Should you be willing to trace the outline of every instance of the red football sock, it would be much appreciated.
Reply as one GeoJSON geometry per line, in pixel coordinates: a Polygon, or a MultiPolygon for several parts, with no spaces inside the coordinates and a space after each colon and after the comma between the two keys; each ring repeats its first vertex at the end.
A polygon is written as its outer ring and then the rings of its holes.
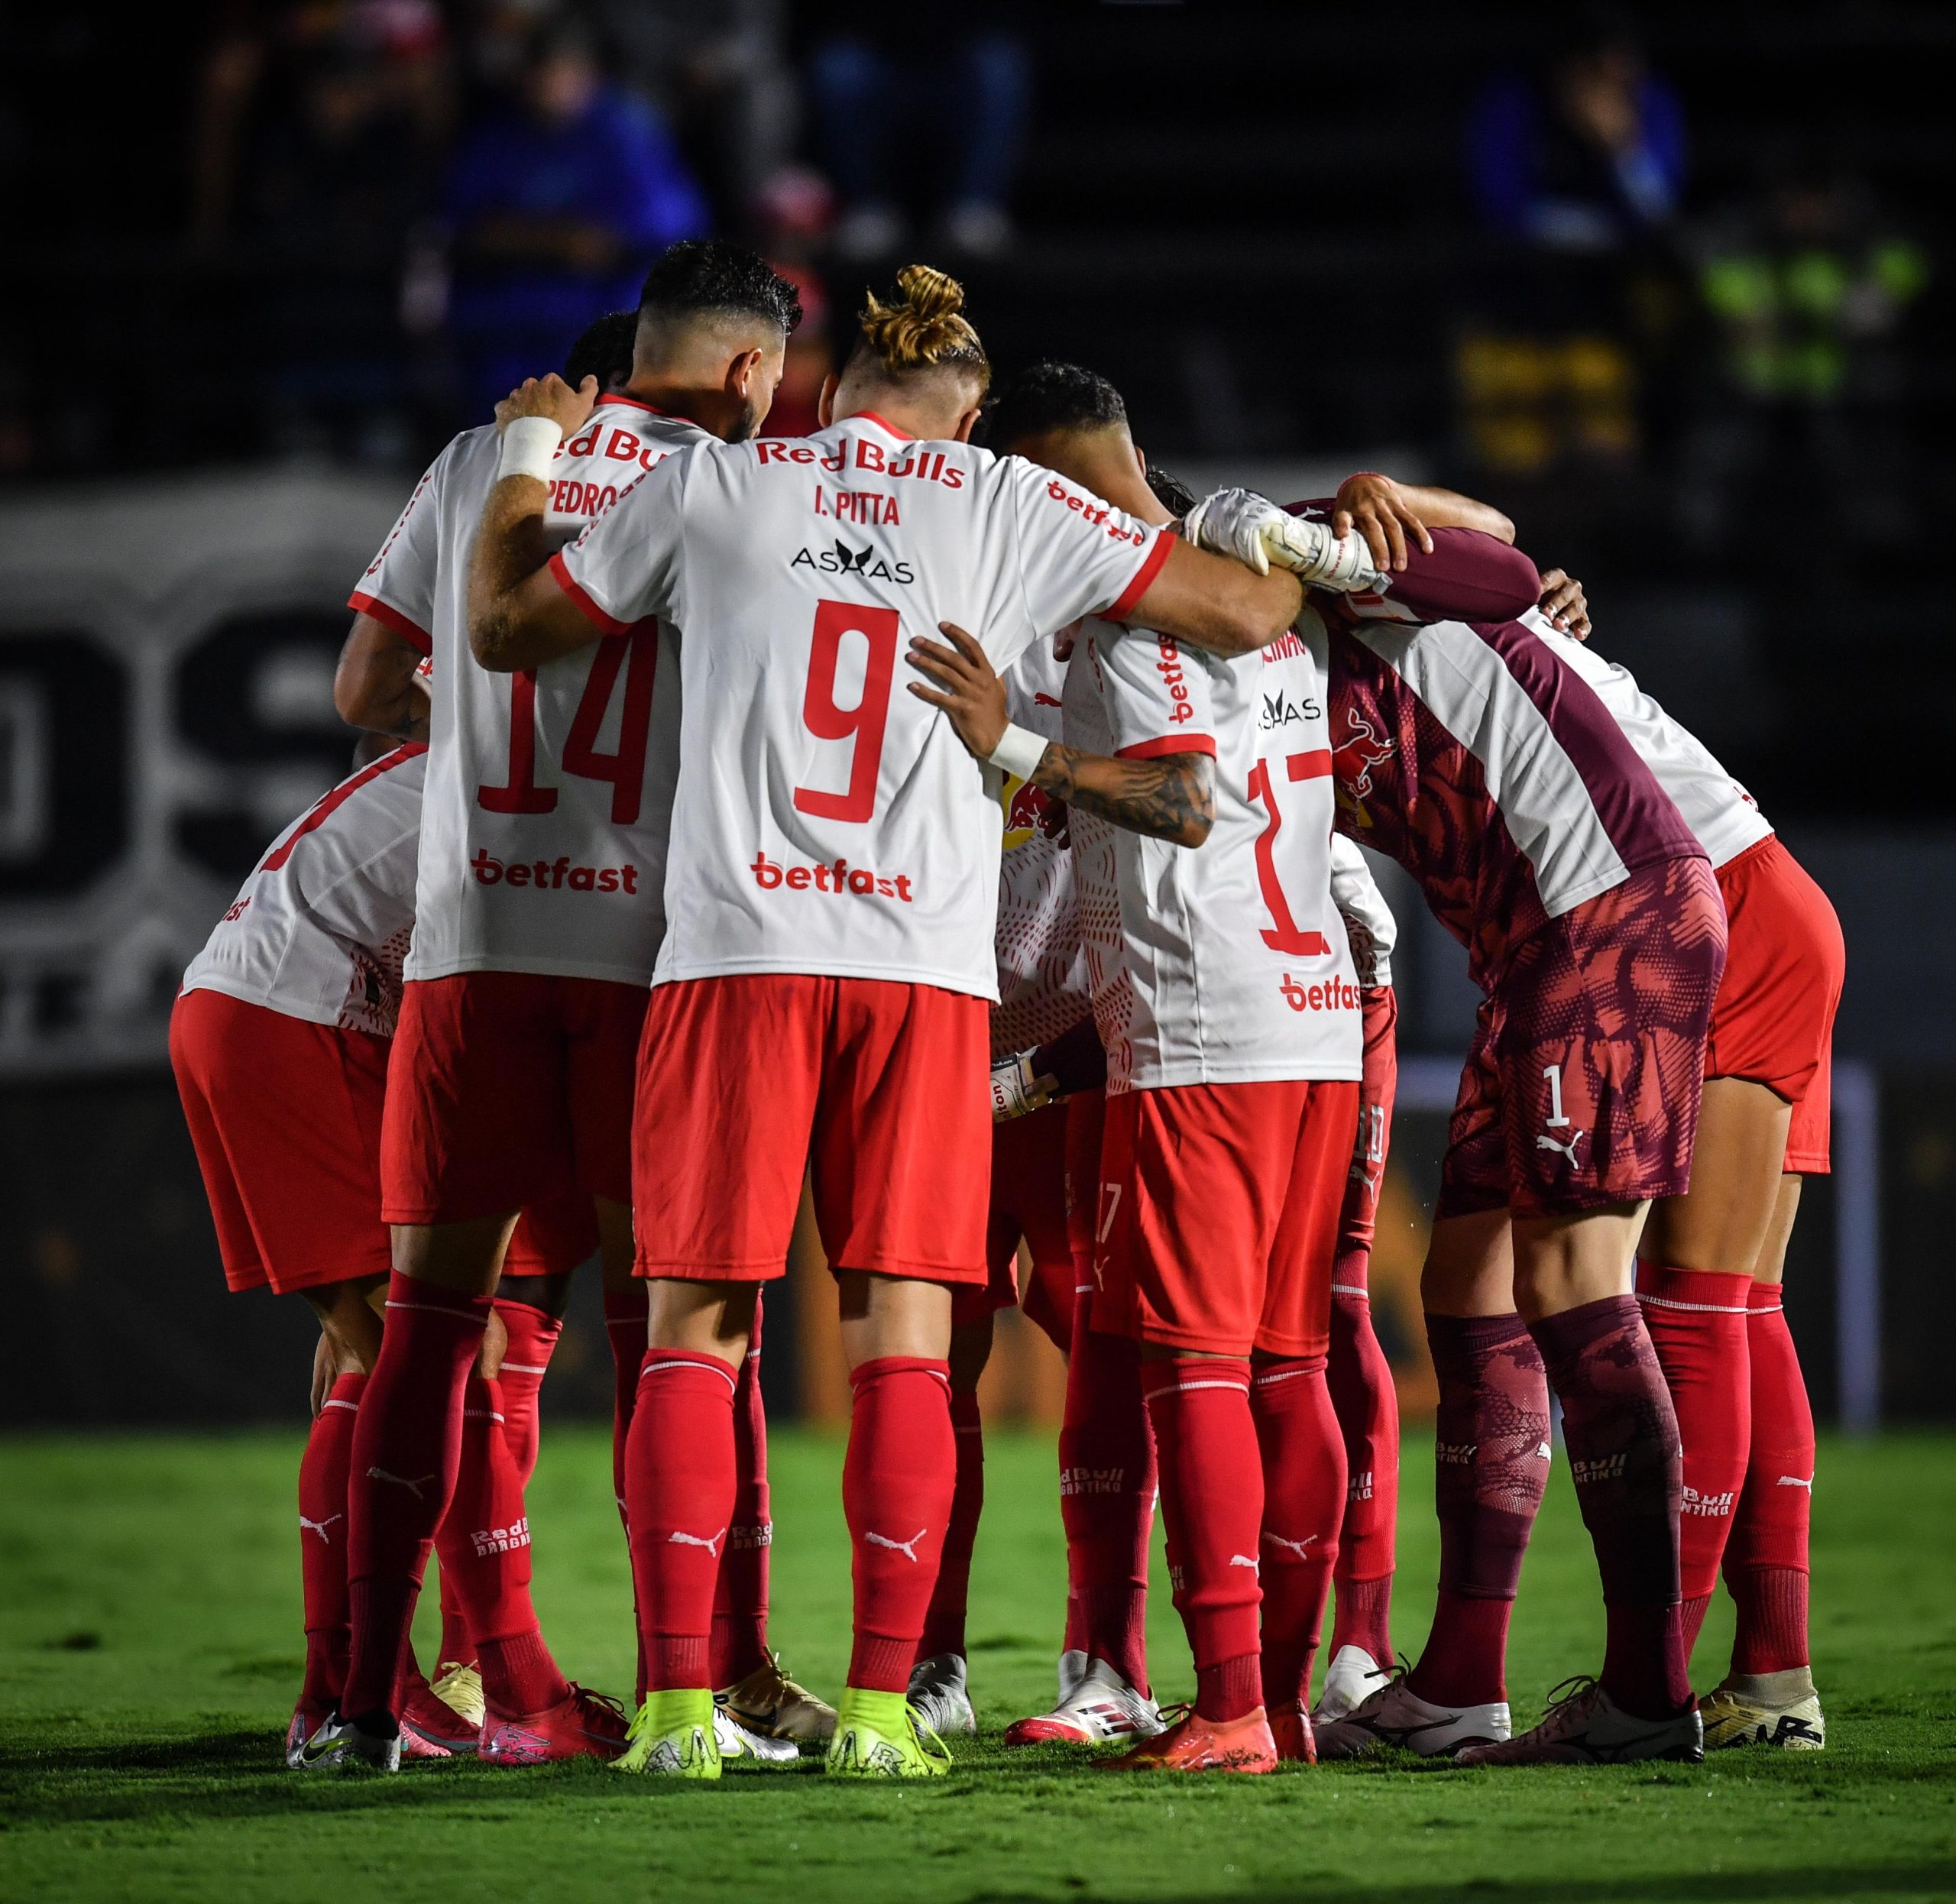
{"type": "Polygon", "coordinates": [[[715,1688],[732,1687],[766,1662],[772,1526],[768,1475],[766,1420],[759,1380],[761,1347],[761,1300],[757,1294],[753,1325],[734,1401],[737,1488],[734,1510],[716,1586],[710,1663],[711,1682],[715,1688]]]}
{"type": "Polygon", "coordinates": [[[1464,1318],[1428,1315],[1426,1329],[1439,1388],[1436,1427],[1436,1507],[1441,1538],[1439,1592],[1430,1637],[1407,1682],[1414,1692],[1435,1704],[1457,1706],[1503,1701],[1507,1632],[1526,1549],[1544,1491],[1550,1461],[1548,1390],[1541,1355],[1519,1316],[1464,1318]]]}
{"type": "Polygon", "coordinates": [[[1181,1614],[1198,1671],[1198,1716],[1219,1722],[1243,1717],[1261,1704],[1258,1555],[1264,1509],[1262,1462],[1249,1398],[1250,1365],[1241,1358],[1177,1357],[1142,1363],[1142,1381],[1158,1452],[1161,1497],[1176,1606],[1181,1614]]]}
{"type": "Polygon", "coordinates": [[[977,1394],[952,1390],[949,1406],[957,1450],[954,1491],[938,1574],[916,1656],[920,1660],[946,1653],[964,1655],[970,1571],[984,1498],[984,1461],[982,1420],[977,1394]]]}
{"type": "Polygon", "coordinates": [[[629,1533],[625,1478],[627,1439],[647,1351],[648,1293],[644,1281],[637,1279],[623,1292],[605,1291],[603,1300],[607,1336],[614,1364],[614,1392],[613,1481],[618,1512],[629,1533]]]}
{"type": "Polygon", "coordinates": [[[1639,1262],[1637,1274],[1639,1303],[1676,1411],[1683,1452],[1679,1574],[1687,1656],[1709,1603],[1744,1478],[1750,1429],[1750,1377],[1747,1335],[1747,1296],[1751,1278],[1727,1273],[1684,1271],[1639,1262]]]}
{"type": "Polygon", "coordinates": [[[299,1503],[306,1660],[300,1703],[316,1710],[336,1707],[344,1688],[350,1641],[348,1568],[348,1499],[349,1465],[361,1395],[368,1378],[362,1374],[338,1375],[311,1430],[299,1471],[299,1503]]]}
{"type": "Polygon", "coordinates": [[[568,1689],[542,1640],[531,1597],[531,1539],[517,1463],[507,1439],[500,1383],[471,1375],[466,1385],[463,1447],[453,1500],[436,1537],[444,1582],[450,1585],[461,1606],[483,1679],[485,1699],[500,1715],[533,1715],[562,1699],[568,1689]]]}
{"type": "Polygon", "coordinates": [[[738,1493],[734,1406],[739,1374],[718,1357],[656,1347],[646,1352],[639,1394],[632,1414],[626,1462],[627,1515],[646,1690],[706,1688],[711,1685],[710,1641],[717,1577],[738,1493]]]}
{"type": "Polygon", "coordinates": [[[951,1417],[947,1362],[934,1358],[886,1356],[861,1363],[851,1372],[852,1417],[844,1472],[844,1504],[853,1551],[854,1639],[847,1683],[862,1690],[905,1691],[925,1624],[955,1497],[957,1452],[951,1417]]]}
{"type": "Polygon", "coordinates": [[[526,1488],[536,1465],[540,1433],[539,1397],[548,1366],[562,1335],[563,1323],[526,1302],[498,1298],[494,1305],[507,1332],[507,1347],[497,1377],[501,1394],[504,1438],[516,1466],[519,1483],[526,1488]]]}
{"type": "Polygon", "coordinates": [[[1678,1567],[1678,1533],[1682,1481],[1677,1418],[1634,1295],[1595,1300],[1530,1325],[1554,1391],[1562,1403],[1564,1436],[1579,1502],[1598,1558],[1608,1630],[1601,1683],[1624,1710],[1640,1718],[1665,1718],[1688,1708],[1692,1699],[1682,1635],[1678,1567]]]}
{"type": "Polygon", "coordinates": [[[1345,1445],[1326,1381],[1325,1356],[1260,1362],[1255,1366],[1251,1394],[1252,1413],[1261,1454],[1265,1496],[1261,1542],[1262,1703],[1270,1710],[1309,1708],[1311,1671],[1338,1553],[1339,1529],[1346,1498],[1345,1445]]]}
{"type": "Polygon", "coordinates": [[[1383,1664],[1393,1660],[1388,1617],[1395,1554],[1399,1472],[1399,1416],[1394,1376],[1374,1330],[1366,1284],[1369,1252],[1353,1250],[1339,1257],[1334,1271],[1326,1381],[1344,1442],[1348,1488],[1337,1545],[1333,1652],[1346,1645],[1356,1646],[1383,1664]]]}
{"type": "Polygon", "coordinates": [[[437,1658],[437,1676],[452,1666],[474,1663],[477,1654],[468,1632],[465,1616],[448,1566],[440,1563],[438,1540],[438,1581],[441,1628],[437,1658]]]}
{"type": "Polygon", "coordinates": [[[341,1710],[351,1718],[387,1708],[402,1660],[430,1546],[454,1490],[462,1447],[465,1384],[481,1345],[491,1299],[452,1292],[396,1272],[390,1276],[381,1352],[361,1399],[352,1449],[348,1494],[351,1647],[341,1710]]]}
{"type": "Polygon", "coordinates": [[[1749,1296],[1751,1438],[1746,1478],[1724,1562],[1725,1579],[1739,1611],[1732,1663],[1735,1672],[1754,1674],[1785,1670],[1810,1663],[1808,1623],[1809,1521],[1815,1462],[1815,1431],[1808,1395],[1778,1285],[1754,1283],[1749,1296]]]}
{"type": "Polygon", "coordinates": [[[1093,1331],[1087,1325],[1091,1287],[1077,1306],[1059,1450],[1062,1518],[1067,1536],[1069,1581],[1068,1645],[1105,1660],[1143,1693],[1149,1689],[1145,1628],[1149,1553],[1158,1479],[1154,1439],[1142,1389],[1138,1345],[1132,1341],[1093,1331]]]}

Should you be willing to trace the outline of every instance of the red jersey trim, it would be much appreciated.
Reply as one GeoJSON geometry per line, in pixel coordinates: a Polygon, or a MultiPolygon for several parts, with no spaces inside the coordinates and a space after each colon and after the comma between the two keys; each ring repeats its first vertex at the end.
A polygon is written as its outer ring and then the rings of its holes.
{"type": "Polygon", "coordinates": [[[585,617],[606,635],[621,635],[630,633],[634,624],[616,619],[603,609],[571,575],[560,550],[551,556],[548,565],[550,574],[585,617]]]}
{"type": "Polygon", "coordinates": [[[1103,619],[1119,621],[1132,610],[1167,561],[1176,538],[1173,529],[1163,527],[1134,576],[1113,603],[1101,613],[1103,619]]]}
{"type": "Polygon", "coordinates": [[[259,872],[277,872],[286,865],[299,841],[319,828],[351,796],[381,776],[427,752],[426,743],[405,743],[325,793],[294,827],[287,837],[261,862],[259,872]]]}
{"type": "Polygon", "coordinates": [[[380,598],[358,590],[349,597],[347,605],[357,612],[364,614],[403,639],[425,657],[432,657],[432,637],[412,620],[380,598]]]}
{"type": "Polygon", "coordinates": [[[1148,759],[1182,754],[1197,754],[1215,757],[1217,751],[1214,739],[1206,733],[1168,735],[1119,749],[1114,757],[1122,759],[1148,759]]]}
{"type": "Polygon", "coordinates": [[[917,440],[911,433],[895,425],[878,413],[867,410],[855,413],[850,417],[842,420],[846,422],[866,421],[875,423],[900,440],[908,442],[917,440]]]}
{"type": "Polygon", "coordinates": [[[671,413],[648,402],[622,393],[607,393],[599,397],[594,409],[607,405],[617,405],[635,408],[661,417],[669,416],[671,413]]]}

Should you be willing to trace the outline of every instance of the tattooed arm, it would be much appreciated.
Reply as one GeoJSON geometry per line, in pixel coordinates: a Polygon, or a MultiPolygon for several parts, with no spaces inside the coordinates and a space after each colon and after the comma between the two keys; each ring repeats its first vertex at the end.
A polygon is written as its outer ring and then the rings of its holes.
{"type": "MultiPolygon", "coordinates": [[[[1055,798],[1129,829],[1193,848],[1205,843],[1215,820],[1213,758],[1196,751],[1138,759],[1106,757],[1048,743],[1031,777],[1031,782],[1055,798]]],[[[980,645],[964,630],[946,622],[940,626],[951,646],[914,637],[907,659],[928,682],[908,684],[911,694],[947,713],[958,737],[976,759],[988,761],[1009,724],[1005,687],[980,645]]]]}

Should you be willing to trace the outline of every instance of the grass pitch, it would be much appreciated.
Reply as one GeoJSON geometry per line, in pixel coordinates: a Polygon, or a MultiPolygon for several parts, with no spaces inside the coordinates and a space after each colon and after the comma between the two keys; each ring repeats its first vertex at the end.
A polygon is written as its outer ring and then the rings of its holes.
{"type": "MultiPolygon", "coordinates": [[[[1585,1901],[1956,1898],[1956,1439],[1922,1436],[1824,1448],[1816,1507],[1816,1664],[1831,1724],[1825,1753],[1726,1753],[1702,1766],[1477,1772],[1405,1763],[1294,1770],[1262,1779],[1109,1777],[1061,1755],[1004,1753],[996,1729],[1050,1698],[1064,1579],[1050,1441],[996,1436],[973,1585],[972,1682],[989,1737],[958,1744],[953,1776],[931,1786],[831,1786],[811,1762],[785,1774],[732,1771],[717,1788],[625,1779],[594,1764],[500,1772],[471,1764],[415,1768],[394,1779],[287,1773],[278,1754],[301,1663],[293,1494],[296,1435],[229,1438],[15,1439],[0,1450],[0,1899],[289,1900],[708,1898],[1002,1899],[1297,1898],[1416,1904],[1465,1897],[1585,1901]]],[[[540,1607],[565,1669],[600,1687],[629,1687],[629,1591],[602,1439],[588,1430],[550,1430],[532,1497],[540,1607]]],[[[782,1433],[774,1440],[776,1639],[797,1676],[833,1696],[847,1662],[848,1569],[834,1439],[782,1433]]],[[[1528,1560],[1511,1667],[1517,1721],[1531,1720],[1552,1682],[1600,1659],[1601,1613],[1584,1535],[1560,1465],[1528,1560]]],[[[1435,1561],[1427,1446],[1415,1433],[1408,1449],[1397,1639],[1416,1647],[1430,1608],[1435,1561]]],[[[1153,1635],[1161,1696],[1185,1695],[1193,1673],[1160,1582],[1153,1635]]],[[[1722,1598],[1698,1650],[1697,1683],[1721,1676],[1731,1630],[1722,1598]]]]}

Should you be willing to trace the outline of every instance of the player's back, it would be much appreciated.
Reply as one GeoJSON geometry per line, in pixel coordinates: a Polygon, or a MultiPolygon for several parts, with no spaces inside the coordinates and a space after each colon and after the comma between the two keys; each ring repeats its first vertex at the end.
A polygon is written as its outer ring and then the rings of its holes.
{"type": "Polygon", "coordinates": [[[1491,984],[1514,946],[1545,921],[1622,882],[1631,870],[1669,858],[1700,856],[1701,847],[1676,806],[1591,687],[1524,623],[1414,623],[1365,610],[1331,623],[1332,735],[1340,828],[1397,860],[1417,879],[1436,915],[1468,948],[1476,981],[1491,984]]]}
{"type": "MultiPolygon", "coordinates": [[[[493,425],[461,433],[432,468],[352,601],[413,636],[417,630],[433,657],[431,759],[419,895],[420,925],[408,976],[426,980],[474,970],[516,970],[643,983],[649,980],[662,931],[664,862],[678,746],[677,663],[670,634],[653,625],[594,631],[592,643],[532,671],[492,673],[474,662],[466,633],[468,568],[483,507],[497,478],[500,439],[493,425]]],[[[560,449],[552,466],[544,536],[551,549],[567,542],[665,456],[704,438],[697,426],[627,397],[608,397],[560,449]]]]}
{"type": "Polygon", "coordinates": [[[1569,668],[1592,688],[1676,805],[1715,868],[1772,834],[1773,830],[1745,787],[1731,776],[1710,750],[1640,687],[1629,671],[1553,627],[1537,610],[1520,618],[1569,668]]]}
{"type": "Polygon", "coordinates": [[[800,972],[886,980],[996,996],[993,948],[1001,827],[996,775],[972,759],[940,713],[906,691],[905,648],[949,620],[972,633],[1002,669],[1049,627],[1140,591],[1167,551],[1158,533],[1028,465],[957,442],[919,442],[865,413],[802,441],[704,445],[656,474],[562,558],[563,576],[604,613],[643,612],[655,604],[679,627],[685,711],[659,981],[746,973],[800,972]]]}
{"type": "Polygon", "coordinates": [[[413,935],[417,850],[425,781],[426,749],[410,743],[360,769],[325,794],[270,847],[185,973],[183,990],[212,989],[309,1022],[390,1036],[399,1009],[403,963],[413,935]]]}

